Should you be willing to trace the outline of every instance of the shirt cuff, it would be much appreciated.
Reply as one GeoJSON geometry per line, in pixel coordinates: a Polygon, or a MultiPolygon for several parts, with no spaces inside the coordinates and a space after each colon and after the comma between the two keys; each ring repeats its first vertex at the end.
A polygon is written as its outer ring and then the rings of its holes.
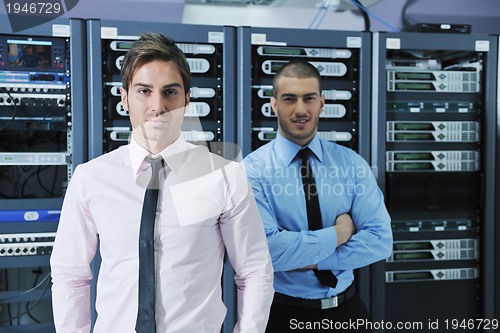
{"type": "Polygon", "coordinates": [[[336,248],[337,240],[337,234],[335,228],[331,227],[315,231],[319,240],[319,252],[318,263],[317,265],[319,270],[330,269],[330,268],[324,266],[328,266],[328,260],[333,254],[336,248]]]}

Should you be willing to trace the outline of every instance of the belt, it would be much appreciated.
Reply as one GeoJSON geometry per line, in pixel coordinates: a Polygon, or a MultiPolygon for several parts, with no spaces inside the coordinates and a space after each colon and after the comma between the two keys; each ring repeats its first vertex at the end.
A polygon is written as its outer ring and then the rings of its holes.
{"type": "Polygon", "coordinates": [[[334,308],[340,306],[345,303],[349,300],[353,298],[357,293],[355,287],[351,286],[341,294],[332,297],[321,299],[308,299],[298,298],[279,293],[275,293],[274,297],[274,301],[281,304],[299,307],[321,309],[327,309],[334,308]]]}

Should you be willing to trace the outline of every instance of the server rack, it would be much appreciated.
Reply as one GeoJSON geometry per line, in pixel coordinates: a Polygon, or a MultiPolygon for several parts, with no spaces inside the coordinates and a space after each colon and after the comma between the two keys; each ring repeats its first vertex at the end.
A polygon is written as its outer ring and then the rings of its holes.
{"type": "Polygon", "coordinates": [[[190,108],[186,113],[183,134],[188,142],[207,144],[210,148],[222,146],[214,143],[234,142],[235,133],[234,126],[234,89],[232,85],[234,69],[233,28],[227,27],[181,25],[176,24],[88,20],[88,36],[93,46],[89,53],[89,75],[92,79],[89,83],[92,89],[89,101],[91,109],[90,120],[92,135],[89,136],[90,144],[89,158],[93,158],[127,143],[131,129],[128,115],[121,105],[119,89],[121,85],[120,70],[123,57],[130,46],[140,33],[148,31],[163,32],[173,38],[186,55],[191,68],[192,80],[190,108]]]}
{"type": "MultiPolygon", "coordinates": [[[[186,140],[196,144],[207,145],[210,150],[227,158],[234,159],[237,153],[232,145],[235,141],[235,90],[234,83],[235,61],[234,46],[235,32],[233,27],[170,24],[165,23],[109,21],[103,20],[87,20],[87,36],[91,47],[88,54],[89,60],[89,135],[89,160],[128,142],[131,127],[128,115],[122,108],[118,89],[121,85],[120,68],[123,57],[130,46],[140,33],[150,31],[163,33],[173,38],[186,55],[190,66],[192,75],[190,108],[186,114],[182,131],[186,140]]],[[[233,277],[234,272],[228,260],[225,261],[223,279],[223,297],[228,311],[224,325],[223,332],[232,332],[237,316],[236,295],[233,277]]],[[[98,271],[99,257],[96,257],[93,270],[98,271]]]]}
{"type": "Polygon", "coordinates": [[[0,267],[3,275],[0,280],[1,326],[3,332],[54,332],[51,312],[49,259],[54,239],[65,189],[75,166],[86,158],[86,122],[85,51],[85,26],[82,20],[75,19],[67,20],[59,19],[13,34],[7,24],[7,16],[0,19],[0,183],[0,267]]]}
{"type": "Polygon", "coordinates": [[[336,141],[357,151],[367,159],[368,154],[369,122],[369,93],[370,39],[368,33],[332,31],[241,27],[238,31],[238,109],[240,113],[238,127],[238,143],[245,155],[274,138],[277,128],[277,122],[268,102],[272,94],[272,80],[277,69],[287,62],[295,58],[306,59],[318,69],[323,78],[323,93],[327,99],[324,111],[320,116],[319,131],[322,136],[331,141],[336,141]]]}
{"type": "Polygon", "coordinates": [[[380,171],[379,184],[384,191],[388,208],[393,220],[394,243],[393,254],[384,265],[385,281],[380,287],[383,301],[376,306],[376,319],[394,322],[439,322],[442,330],[453,319],[464,320],[480,318],[493,318],[493,252],[495,157],[495,136],[497,117],[495,109],[498,39],[487,35],[460,35],[405,33],[375,33],[373,57],[374,77],[372,162],[380,171]]]}
{"type": "MultiPolygon", "coordinates": [[[[269,99],[272,95],[272,82],[275,72],[282,64],[295,58],[306,59],[318,69],[323,79],[323,93],[326,98],[326,105],[319,122],[319,133],[328,140],[335,141],[356,151],[369,161],[370,115],[369,109],[370,105],[371,39],[369,33],[341,31],[239,27],[238,34],[237,66],[238,70],[238,122],[237,141],[244,156],[274,138],[277,130],[277,121],[269,104],[269,99]]],[[[357,271],[358,290],[369,307],[370,301],[370,280],[374,278],[367,267],[357,271]]]]}
{"type": "MultiPolygon", "coordinates": [[[[495,156],[500,156],[500,85],[497,83],[496,100],[496,151],[495,156]]],[[[496,287],[494,290],[494,312],[493,314],[495,318],[500,318],[500,288],[496,287]]],[[[500,267],[500,246],[495,246],[493,267],[500,267]]],[[[498,205],[495,210],[495,226],[500,225],[500,208],[498,205]]],[[[499,177],[496,177],[495,182],[495,195],[497,198],[500,194],[500,181],[499,177]]],[[[499,286],[500,284],[500,276],[495,270],[494,285],[499,286]]],[[[496,227],[494,230],[494,239],[500,239],[500,228],[496,227]]],[[[500,55],[497,59],[497,81],[500,77],[500,55]]],[[[500,175],[500,163],[496,163],[496,175],[500,175]]],[[[497,54],[500,54],[500,36],[497,36],[499,42],[498,43],[497,54]]]]}

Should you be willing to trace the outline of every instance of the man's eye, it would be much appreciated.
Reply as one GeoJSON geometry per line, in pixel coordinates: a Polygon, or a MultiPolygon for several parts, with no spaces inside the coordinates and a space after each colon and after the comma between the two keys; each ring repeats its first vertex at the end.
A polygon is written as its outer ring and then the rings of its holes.
{"type": "Polygon", "coordinates": [[[163,93],[167,96],[171,96],[176,95],[178,94],[176,90],[168,90],[163,93]]]}
{"type": "Polygon", "coordinates": [[[147,89],[140,89],[139,92],[141,94],[148,94],[149,92],[149,90],[147,89]]]}

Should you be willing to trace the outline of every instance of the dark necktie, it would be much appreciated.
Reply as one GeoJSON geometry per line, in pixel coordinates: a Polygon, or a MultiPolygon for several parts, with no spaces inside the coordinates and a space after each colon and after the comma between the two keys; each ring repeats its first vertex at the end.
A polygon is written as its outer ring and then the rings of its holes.
{"type": "Polygon", "coordinates": [[[155,276],[154,253],[154,230],[159,190],[159,172],[162,167],[162,158],[156,158],[145,160],[151,164],[152,172],[152,176],[145,193],[141,221],[139,239],[139,282],[138,287],[139,291],[138,306],[138,311],[136,325],[136,333],[156,333],[155,314],[155,276]]]}
{"type": "MultiPolygon", "coordinates": [[[[319,201],[318,198],[318,193],[313,173],[309,161],[310,149],[307,147],[298,151],[297,156],[303,161],[300,169],[305,196],[309,230],[318,230],[323,228],[319,201]]],[[[330,271],[313,269],[314,272],[321,284],[334,288],[337,286],[337,277],[330,271]]]]}

